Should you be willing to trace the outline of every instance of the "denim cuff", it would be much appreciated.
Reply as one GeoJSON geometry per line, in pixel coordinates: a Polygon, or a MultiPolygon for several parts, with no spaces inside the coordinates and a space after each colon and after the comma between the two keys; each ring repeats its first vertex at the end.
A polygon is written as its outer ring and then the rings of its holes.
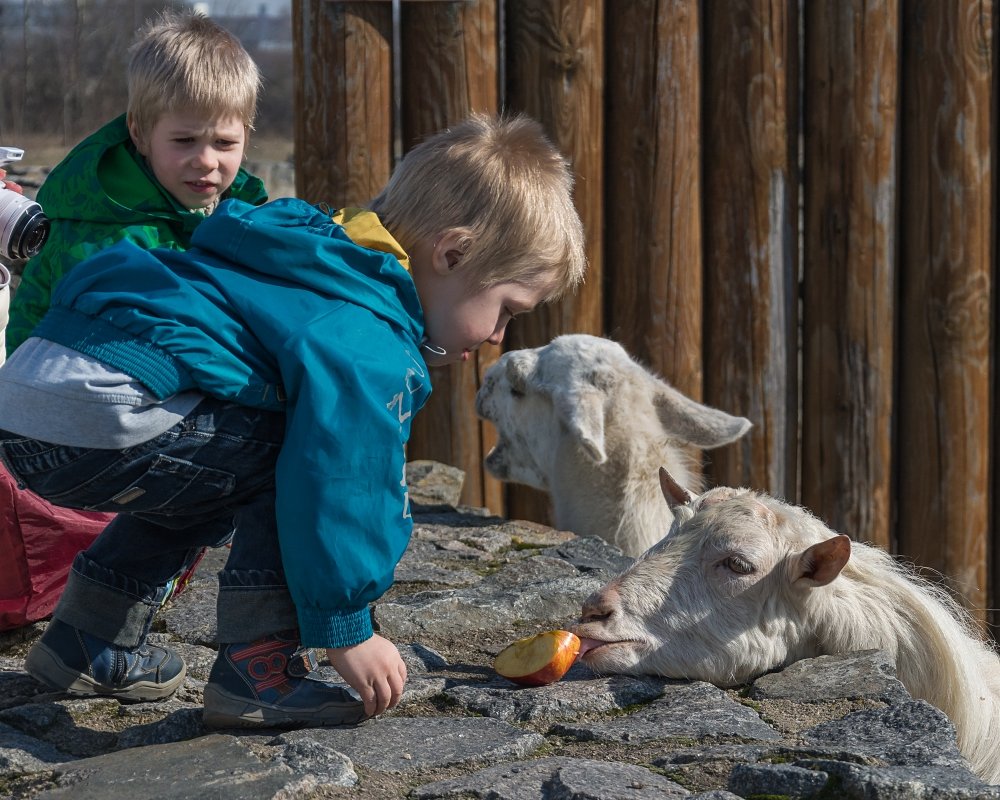
{"type": "Polygon", "coordinates": [[[134,649],[144,642],[149,632],[154,615],[169,595],[170,586],[149,586],[96,564],[81,553],[76,556],[65,586],[53,616],[71,626],[123,648],[134,649]],[[91,613],[90,609],[100,609],[98,614],[91,613]]]}
{"type": "Polygon", "coordinates": [[[224,570],[219,573],[220,588],[217,603],[217,641],[221,644],[250,642],[269,635],[298,628],[296,610],[283,579],[279,573],[271,571],[245,570],[224,570]]]}

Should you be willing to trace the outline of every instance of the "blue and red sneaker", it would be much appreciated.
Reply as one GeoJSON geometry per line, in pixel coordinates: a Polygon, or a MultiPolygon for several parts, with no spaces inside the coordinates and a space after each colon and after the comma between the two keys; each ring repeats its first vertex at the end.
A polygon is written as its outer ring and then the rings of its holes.
{"type": "Polygon", "coordinates": [[[145,701],[162,699],[170,696],[184,680],[186,669],[184,661],[170,649],[145,643],[135,649],[127,649],[88,634],[57,619],[51,619],[41,637],[28,652],[25,663],[28,673],[49,687],[79,696],[109,696],[125,701],[145,701]]]}
{"type": "Polygon", "coordinates": [[[265,637],[254,642],[222,645],[205,687],[203,720],[206,727],[282,727],[355,725],[365,719],[363,703],[348,687],[311,678],[309,674],[317,665],[313,651],[300,649],[300,642],[293,631],[265,637]]]}

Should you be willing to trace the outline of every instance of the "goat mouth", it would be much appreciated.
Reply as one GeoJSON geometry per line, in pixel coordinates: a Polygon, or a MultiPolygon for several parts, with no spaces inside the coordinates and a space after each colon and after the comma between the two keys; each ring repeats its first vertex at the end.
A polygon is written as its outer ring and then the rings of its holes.
{"type": "Polygon", "coordinates": [[[504,454],[505,442],[498,440],[496,445],[489,451],[484,460],[484,464],[487,470],[495,477],[502,480],[507,478],[509,473],[509,469],[506,463],[504,454]]]}
{"type": "Polygon", "coordinates": [[[617,645],[629,645],[634,646],[640,643],[635,640],[615,640],[611,641],[594,639],[585,637],[580,637],[581,643],[579,658],[585,661],[593,653],[611,648],[617,645]]]}

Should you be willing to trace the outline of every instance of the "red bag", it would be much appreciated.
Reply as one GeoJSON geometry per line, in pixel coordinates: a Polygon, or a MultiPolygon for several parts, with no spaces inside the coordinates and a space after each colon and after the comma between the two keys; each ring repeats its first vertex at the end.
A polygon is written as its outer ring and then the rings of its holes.
{"type": "Polygon", "coordinates": [[[0,630],[16,628],[50,616],[65,585],[72,562],[78,552],[87,548],[114,517],[111,513],[78,511],[55,506],[26,490],[19,490],[11,475],[0,464],[0,630]]]}

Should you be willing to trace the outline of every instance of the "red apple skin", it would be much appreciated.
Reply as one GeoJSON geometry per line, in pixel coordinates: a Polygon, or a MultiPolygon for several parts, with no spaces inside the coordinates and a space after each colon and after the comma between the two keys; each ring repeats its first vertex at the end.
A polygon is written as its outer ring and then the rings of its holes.
{"type": "Polygon", "coordinates": [[[533,687],[548,685],[561,679],[570,668],[577,658],[581,647],[581,640],[574,634],[563,629],[536,634],[514,642],[498,654],[494,662],[494,670],[503,677],[519,685],[533,687]],[[504,655],[518,648],[526,652],[551,650],[551,656],[543,666],[526,674],[513,675],[502,672],[504,655]],[[499,663],[502,669],[496,669],[499,663]]]}

